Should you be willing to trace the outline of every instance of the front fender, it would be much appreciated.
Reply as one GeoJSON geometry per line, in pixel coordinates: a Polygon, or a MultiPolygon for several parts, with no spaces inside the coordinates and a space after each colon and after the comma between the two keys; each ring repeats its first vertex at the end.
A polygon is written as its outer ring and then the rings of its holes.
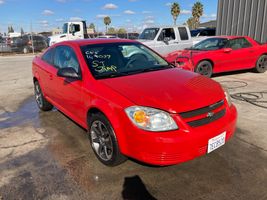
{"type": "Polygon", "coordinates": [[[118,106],[110,102],[100,99],[96,99],[92,101],[91,100],[91,105],[89,109],[88,110],[89,113],[91,109],[96,109],[101,111],[107,118],[111,124],[115,133],[118,143],[120,150],[123,154],[127,154],[127,143],[125,131],[127,130],[124,127],[125,120],[128,120],[124,117],[127,117],[126,114],[121,106],[118,106]]]}

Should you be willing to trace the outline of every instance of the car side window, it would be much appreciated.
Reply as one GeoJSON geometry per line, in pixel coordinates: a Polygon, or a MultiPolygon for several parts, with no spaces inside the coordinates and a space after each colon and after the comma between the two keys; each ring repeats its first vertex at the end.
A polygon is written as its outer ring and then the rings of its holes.
{"type": "Polygon", "coordinates": [[[42,60],[49,64],[53,65],[53,55],[54,49],[50,49],[42,56],[42,60]]]}
{"type": "Polygon", "coordinates": [[[74,30],[74,32],[79,32],[80,30],[80,25],[78,24],[73,24],[74,30]]]}
{"type": "Polygon", "coordinates": [[[227,46],[228,48],[232,48],[234,50],[245,48],[251,47],[252,45],[244,38],[236,38],[238,39],[229,40],[229,42],[227,46]]]}
{"type": "Polygon", "coordinates": [[[176,39],[174,29],[172,28],[165,28],[164,30],[163,28],[158,39],[158,41],[164,41],[164,38],[169,38],[170,40],[174,40],[176,39]]]}
{"type": "Polygon", "coordinates": [[[76,55],[74,51],[71,47],[65,46],[59,46],[55,48],[54,64],[56,68],[72,68],[78,73],[80,73],[80,68],[78,60],[76,55]]]}
{"type": "Polygon", "coordinates": [[[189,39],[187,31],[188,30],[184,27],[178,27],[178,29],[181,40],[188,40],[189,39]]]}

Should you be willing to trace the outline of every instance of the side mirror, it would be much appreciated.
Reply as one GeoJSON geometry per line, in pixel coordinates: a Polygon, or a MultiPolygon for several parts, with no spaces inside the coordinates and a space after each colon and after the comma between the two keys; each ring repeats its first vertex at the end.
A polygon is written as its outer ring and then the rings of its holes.
{"type": "Polygon", "coordinates": [[[69,31],[73,36],[75,32],[75,28],[73,24],[70,24],[69,29],[69,31]]]}
{"type": "Polygon", "coordinates": [[[233,50],[231,48],[224,48],[224,53],[229,53],[233,50]]]}
{"type": "Polygon", "coordinates": [[[169,41],[172,40],[168,37],[164,37],[163,41],[165,42],[163,43],[169,44],[169,41]]]}
{"type": "Polygon", "coordinates": [[[62,68],[58,70],[57,75],[58,77],[62,77],[67,78],[79,80],[81,79],[81,77],[73,68],[67,67],[69,68],[62,68]]]}

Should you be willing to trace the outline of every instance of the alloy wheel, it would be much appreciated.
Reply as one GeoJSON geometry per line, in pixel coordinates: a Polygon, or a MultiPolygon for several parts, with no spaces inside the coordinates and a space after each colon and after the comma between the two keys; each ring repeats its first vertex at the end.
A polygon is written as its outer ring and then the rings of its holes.
{"type": "Polygon", "coordinates": [[[35,90],[34,89],[35,93],[35,99],[39,107],[42,107],[43,105],[43,101],[42,94],[39,84],[35,83],[35,88],[34,86],[35,90]]]}
{"type": "Polygon", "coordinates": [[[211,66],[209,63],[204,63],[200,65],[197,67],[197,68],[196,72],[202,75],[209,77],[211,76],[212,67],[211,66]]]}
{"type": "Polygon", "coordinates": [[[259,61],[258,64],[258,68],[259,68],[264,71],[265,69],[266,71],[267,65],[267,56],[262,56],[259,61]]]}
{"type": "Polygon", "coordinates": [[[94,150],[99,157],[100,158],[105,161],[107,161],[111,159],[113,154],[113,146],[111,136],[108,129],[104,123],[100,121],[94,121],[91,126],[90,131],[92,146],[94,150]]]}

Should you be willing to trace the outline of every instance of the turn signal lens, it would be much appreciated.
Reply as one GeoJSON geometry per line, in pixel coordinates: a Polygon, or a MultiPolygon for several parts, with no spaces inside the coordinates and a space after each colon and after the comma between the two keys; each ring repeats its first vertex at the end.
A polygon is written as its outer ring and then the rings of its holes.
{"type": "Polygon", "coordinates": [[[148,117],[145,112],[146,111],[140,110],[136,110],[138,111],[135,111],[133,115],[133,119],[138,123],[146,123],[148,121],[148,117]]]}

